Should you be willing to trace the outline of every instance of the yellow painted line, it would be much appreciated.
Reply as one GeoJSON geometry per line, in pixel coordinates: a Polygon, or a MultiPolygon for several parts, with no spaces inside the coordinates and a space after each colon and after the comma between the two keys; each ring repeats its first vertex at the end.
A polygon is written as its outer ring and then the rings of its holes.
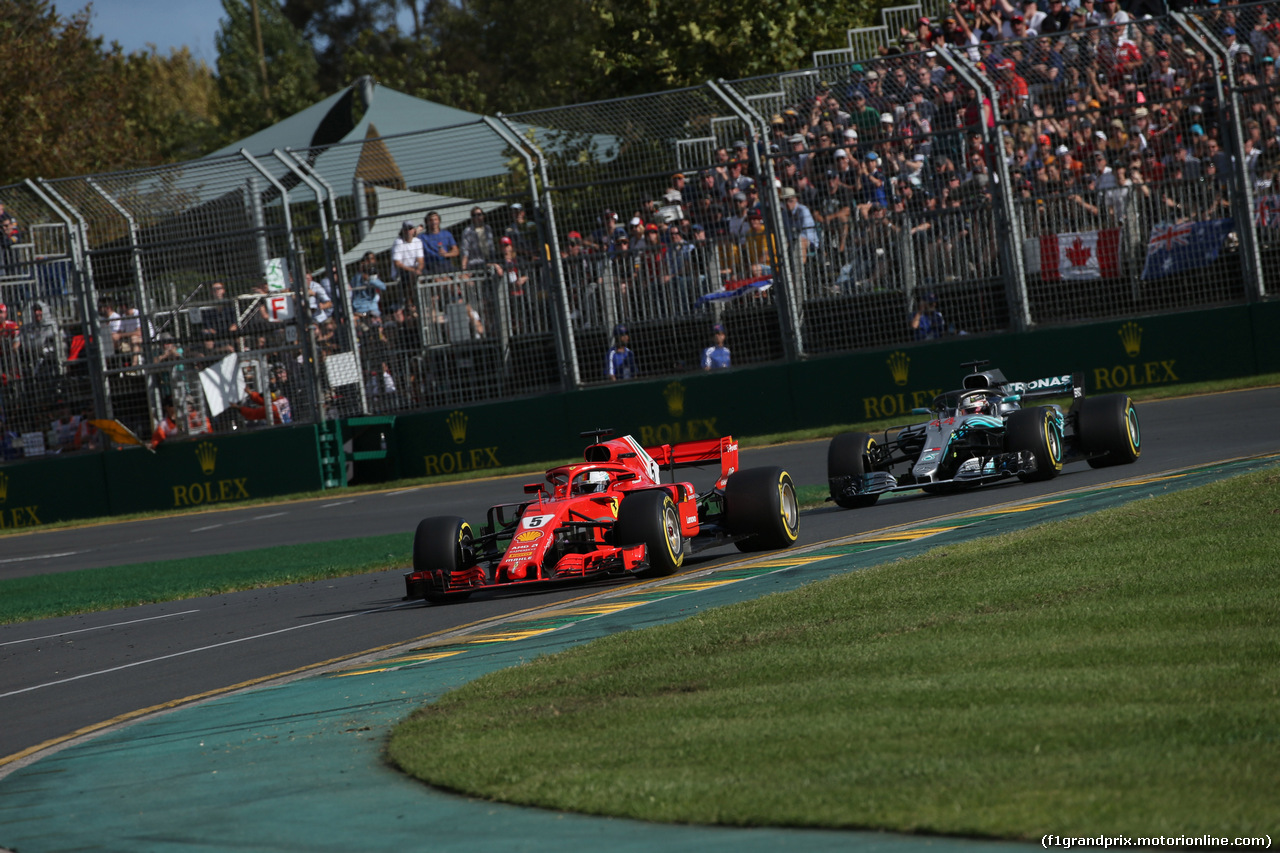
{"type": "Polygon", "coordinates": [[[843,554],[833,554],[831,555],[826,555],[807,557],[799,557],[783,560],[774,560],[750,563],[750,568],[773,568],[793,566],[799,566],[831,559],[838,556],[846,556],[843,554]]]}
{"type": "Polygon", "coordinates": [[[489,644],[516,641],[552,632],[559,629],[556,627],[531,630],[479,635],[464,641],[469,644],[489,644]]]}
{"type": "MultiPolygon", "coordinates": [[[[668,592],[666,591],[681,592],[685,592],[700,591],[738,582],[739,579],[728,579],[701,581],[694,581],[676,584],[662,585],[653,591],[668,592]]],[[[637,602],[636,605],[642,604],[648,602],[637,602]]]]}
{"type": "Polygon", "coordinates": [[[459,650],[445,652],[433,653],[392,658],[384,662],[385,665],[374,668],[363,668],[335,673],[334,677],[342,678],[354,675],[360,675],[388,671],[413,663],[425,661],[434,661],[454,656],[463,653],[459,650]]]}
{"type": "Polygon", "coordinates": [[[1148,478],[1125,481],[1122,485],[1129,486],[1144,485],[1152,483],[1185,478],[1186,474],[1171,474],[1173,475],[1155,476],[1148,478]]]}
{"type": "Polygon", "coordinates": [[[218,688],[125,713],[109,719],[83,727],[65,735],[50,739],[16,753],[0,758],[0,767],[9,764],[83,736],[90,734],[155,713],[243,689],[281,678],[315,669],[356,656],[350,655],[331,660],[245,681],[222,688],[218,688]]]}
{"type": "MultiPolygon", "coordinates": [[[[581,607],[547,611],[546,618],[554,618],[564,616],[578,616],[607,615],[634,607],[636,603],[628,602],[621,603],[603,603],[581,607]]],[[[544,618],[541,616],[530,616],[529,619],[544,618]]]]}
{"type": "Polygon", "coordinates": [[[943,533],[958,529],[961,525],[954,526],[927,528],[920,528],[877,536],[861,538],[849,544],[857,544],[865,542],[884,542],[909,541],[943,533]]]}
{"type": "Polygon", "coordinates": [[[1049,500],[1030,503],[1005,509],[1000,514],[1010,514],[1029,511],[1067,502],[1062,500],[1049,500]]]}

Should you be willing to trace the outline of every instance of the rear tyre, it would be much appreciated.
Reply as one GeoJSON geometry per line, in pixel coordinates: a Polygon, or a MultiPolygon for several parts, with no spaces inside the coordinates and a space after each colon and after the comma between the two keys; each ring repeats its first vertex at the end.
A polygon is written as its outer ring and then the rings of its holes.
{"type": "Polygon", "coordinates": [[[1023,482],[1045,481],[1056,477],[1062,468],[1062,437],[1055,409],[1046,406],[1012,412],[1006,421],[1006,445],[1008,450],[1013,452],[1030,451],[1036,462],[1036,470],[1017,474],[1023,482]]]}
{"type": "Polygon", "coordinates": [[[470,590],[450,590],[451,575],[454,571],[468,568],[475,563],[472,531],[469,524],[460,517],[443,516],[422,519],[415,532],[413,550],[413,563],[415,572],[428,572],[431,579],[423,595],[429,603],[439,603],[462,600],[470,596],[470,590]]]}
{"type": "Polygon", "coordinates": [[[793,544],[798,538],[798,502],[793,481],[787,472],[777,467],[761,467],[736,472],[728,478],[725,489],[725,525],[731,535],[751,535],[734,543],[739,551],[748,552],[786,548],[793,544]]]}
{"type": "Polygon", "coordinates": [[[1088,463],[1094,469],[1135,462],[1141,454],[1141,437],[1136,407],[1129,396],[1122,394],[1111,394],[1082,400],[1077,415],[1077,433],[1082,448],[1089,454],[1088,463]]]}
{"type": "Polygon", "coordinates": [[[868,433],[842,433],[833,438],[828,449],[828,475],[830,495],[836,504],[843,508],[860,508],[872,506],[879,498],[879,494],[848,496],[841,496],[850,483],[861,483],[865,474],[873,470],[870,455],[876,446],[876,440],[868,433]]]}
{"type": "Polygon", "coordinates": [[[678,511],[669,493],[658,489],[634,493],[624,498],[619,507],[615,531],[615,541],[620,546],[629,546],[641,543],[645,544],[649,568],[637,574],[647,577],[666,576],[675,573],[684,562],[683,539],[678,511]]]}

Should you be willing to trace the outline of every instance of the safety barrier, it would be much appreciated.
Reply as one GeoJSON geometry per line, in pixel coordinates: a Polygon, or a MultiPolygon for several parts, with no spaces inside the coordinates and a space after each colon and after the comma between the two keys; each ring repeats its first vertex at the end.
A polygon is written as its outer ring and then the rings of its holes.
{"type": "MultiPolygon", "coordinates": [[[[87,422],[113,419],[142,441],[201,442],[241,433],[367,416],[409,416],[440,426],[452,411],[542,411],[538,397],[567,392],[565,414],[589,414],[597,400],[629,397],[620,380],[694,389],[711,382],[701,368],[786,366],[789,380],[842,354],[964,349],[999,351],[1029,329],[1074,347],[1081,323],[1130,322],[1145,327],[1156,314],[1272,304],[1280,261],[1280,164],[1277,2],[1238,5],[977,44],[918,41],[920,15],[945,12],[938,4],[885,9],[881,26],[850,32],[848,49],[821,51],[810,69],[382,136],[370,125],[362,138],[308,149],[240,152],[164,167],[0,187],[12,238],[0,246],[0,460],[7,464],[119,447],[87,422]],[[426,230],[422,269],[403,270],[406,224],[426,230]],[[728,351],[713,350],[715,328],[726,332],[728,351]]],[[[457,466],[493,461],[442,455],[417,439],[402,455],[457,466]]],[[[334,103],[384,97],[404,105],[404,96],[362,84],[334,103]]],[[[680,419],[637,421],[636,426],[671,431],[680,419]]]]}
{"type": "Polygon", "coordinates": [[[138,448],[95,454],[56,455],[0,468],[0,531],[33,528],[56,521],[156,510],[199,510],[358,482],[464,474],[580,456],[583,444],[578,432],[605,426],[653,445],[727,435],[763,435],[817,426],[902,417],[958,384],[963,362],[986,358],[1016,380],[1081,372],[1091,394],[1280,372],[1280,302],[1101,322],[1014,335],[971,337],[738,369],[599,386],[580,392],[546,395],[387,418],[361,417],[313,426],[253,430],[161,445],[154,454],[138,448]]]}

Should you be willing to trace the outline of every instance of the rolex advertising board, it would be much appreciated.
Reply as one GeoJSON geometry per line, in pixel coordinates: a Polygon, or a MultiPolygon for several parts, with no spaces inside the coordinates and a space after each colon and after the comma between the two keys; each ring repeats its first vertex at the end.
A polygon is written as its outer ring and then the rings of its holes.
{"type": "Polygon", "coordinates": [[[251,499],[321,489],[315,426],[279,428],[161,444],[153,455],[139,448],[103,454],[111,513],[118,514],[152,510],[197,510],[251,499]]]}
{"type": "Polygon", "coordinates": [[[575,425],[566,423],[564,412],[565,399],[562,394],[490,404],[454,408],[397,417],[395,425],[399,473],[401,477],[448,476],[493,470],[512,465],[571,457],[577,453],[575,425]]]}
{"type": "MultiPolygon", "coordinates": [[[[396,416],[394,472],[400,477],[449,476],[580,457],[584,443],[579,432],[608,427],[651,445],[732,435],[740,437],[882,419],[912,420],[912,409],[927,406],[936,394],[960,386],[964,362],[985,359],[1015,382],[1080,372],[1091,395],[1280,371],[1280,303],[1273,302],[1054,328],[1018,335],[965,336],[874,351],[811,357],[807,360],[614,383],[575,392],[396,416]]],[[[86,455],[57,455],[0,466],[0,530],[32,528],[52,521],[151,510],[191,510],[322,488],[317,427],[301,425],[163,443],[153,455],[138,447],[86,455]]]]}
{"type": "Polygon", "coordinates": [[[811,427],[900,417],[909,422],[912,408],[927,406],[936,394],[959,387],[966,362],[986,360],[1011,380],[1022,381],[1071,373],[1083,373],[1088,394],[1096,394],[1248,375],[1258,371],[1250,309],[1242,306],[1191,313],[1155,316],[1039,331],[1027,334],[962,337],[879,351],[814,359],[792,365],[792,399],[798,422],[811,427]]]}
{"type": "Polygon", "coordinates": [[[1256,372],[1260,374],[1280,372],[1280,301],[1272,301],[1251,306],[1250,319],[1251,319],[1256,359],[1256,372]]]}
{"type": "Polygon", "coordinates": [[[42,459],[14,463],[0,467],[0,532],[31,529],[52,522],[109,515],[100,453],[79,456],[66,455],[49,456],[42,459]]]}
{"type": "Polygon", "coordinates": [[[732,435],[769,433],[794,429],[796,425],[788,376],[790,365],[767,365],[750,369],[703,372],[658,380],[615,383],[568,396],[565,406],[567,422],[579,431],[595,426],[613,428],[617,434],[632,434],[644,447],[732,435]]]}

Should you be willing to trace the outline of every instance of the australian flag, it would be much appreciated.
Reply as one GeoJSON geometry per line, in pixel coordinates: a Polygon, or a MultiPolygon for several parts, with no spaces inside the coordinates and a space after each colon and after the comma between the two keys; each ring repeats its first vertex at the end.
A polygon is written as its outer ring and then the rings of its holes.
{"type": "Polygon", "coordinates": [[[1233,228],[1233,220],[1229,218],[1208,221],[1155,226],[1151,232],[1142,279],[1151,280],[1206,266],[1218,259],[1227,236],[1233,228]]]}
{"type": "Polygon", "coordinates": [[[770,289],[773,282],[771,276],[762,276],[756,278],[730,281],[720,290],[699,297],[695,304],[699,306],[719,301],[734,299],[741,296],[762,293],[770,289]]]}

